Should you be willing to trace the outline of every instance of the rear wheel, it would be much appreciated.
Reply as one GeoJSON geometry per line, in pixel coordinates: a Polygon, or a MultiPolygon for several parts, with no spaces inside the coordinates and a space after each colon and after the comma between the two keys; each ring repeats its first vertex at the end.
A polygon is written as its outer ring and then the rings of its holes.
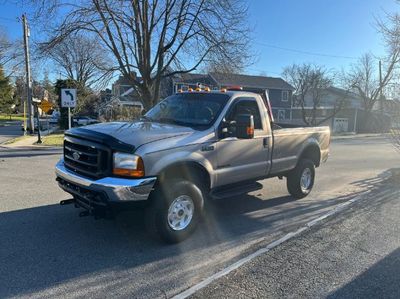
{"type": "Polygon", "coordinates": [[[183,179],[181,180],[173,179],[175,180],[168,180],[153,193],[153,202],[152,206],[148,208],[146,215],[146,220],[149,228],[152,232],[156,232],[163,240],[169,243],[177,243],[182,241],[191,235],[196,228],[198,221],[200,220],[203,209],[204,203],[203,195],[200,188],[192,182],[183,179]]]}
{"type": "Polygon", "coordinates": [[[297,199],[303,198],[309,194],[313,188],[315,176],[315,165],[311,160],[307,159],[301,159],[296,167],[287,177],[287,188],[290,194],[297,199]]]}

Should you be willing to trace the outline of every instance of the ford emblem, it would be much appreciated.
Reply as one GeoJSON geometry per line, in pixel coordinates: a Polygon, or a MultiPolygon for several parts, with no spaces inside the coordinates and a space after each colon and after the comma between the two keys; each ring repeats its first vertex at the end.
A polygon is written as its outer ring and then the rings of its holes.
{"type": "Polygon", "coordinates": [[[72,157],[73,155],[74,160],[79,160],[80,156],[81,155],[77,152],[73,152],[72,157]]]}

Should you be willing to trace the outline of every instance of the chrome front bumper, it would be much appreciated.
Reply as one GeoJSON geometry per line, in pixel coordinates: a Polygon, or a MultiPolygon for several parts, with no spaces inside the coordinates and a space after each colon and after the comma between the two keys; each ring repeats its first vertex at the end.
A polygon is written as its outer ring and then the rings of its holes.
{"type": "MultiPolygon", "coordinates": [[[[151,191],[152,191],[157,178],[155,177],[151,177],[140,179],[129,179],[109,177],[101,178],[103,179],[93,180],[82,177],[65,168],[63,158],[56,165],[56,169],[55,171],[58,179],[67,182],[67,183],[84,189],[90,191],[103,194],[106,196],[107,201],[116,203],[120,202],[143,201],[147,200],[151,191]]],[[[59,183],[59,186],[64,190],[71,193],[69,189],[65,185],[59,183]]]]}

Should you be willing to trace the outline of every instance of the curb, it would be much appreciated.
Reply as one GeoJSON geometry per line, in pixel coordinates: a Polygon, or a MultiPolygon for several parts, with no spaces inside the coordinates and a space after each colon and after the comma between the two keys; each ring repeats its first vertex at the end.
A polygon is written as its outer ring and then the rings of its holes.
{"type": "Polygon", "coordinates": [[[5,146],[0,144],[0,149],[15,150],[30,150],[34,151],[47,150],[57,150],[55,149],[61,150],[64,148],[60,147],[51,146],[39,145],[35,145],[17,146],[5,146]]]}
{"type": "Polygon", "coordinates": [[[342,140],[358,138],[366,138],[383,137],[387,137],[387,134],[353,134],[349,135],[333,135],[331,136],[331,140],[342,140]]]}

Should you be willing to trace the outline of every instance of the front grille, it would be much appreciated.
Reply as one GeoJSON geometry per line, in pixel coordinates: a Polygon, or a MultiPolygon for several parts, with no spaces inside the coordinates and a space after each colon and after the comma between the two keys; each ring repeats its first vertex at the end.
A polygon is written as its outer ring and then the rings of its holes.
{"type": "Polygon", "coordinates": [[[107,176],[109,172],[110,151],[105,147],[99,144],[80,139],[67,137],[64,141],[64,162],[67,169],[90,178],[96,178],[96,179],[107,176]]]}

